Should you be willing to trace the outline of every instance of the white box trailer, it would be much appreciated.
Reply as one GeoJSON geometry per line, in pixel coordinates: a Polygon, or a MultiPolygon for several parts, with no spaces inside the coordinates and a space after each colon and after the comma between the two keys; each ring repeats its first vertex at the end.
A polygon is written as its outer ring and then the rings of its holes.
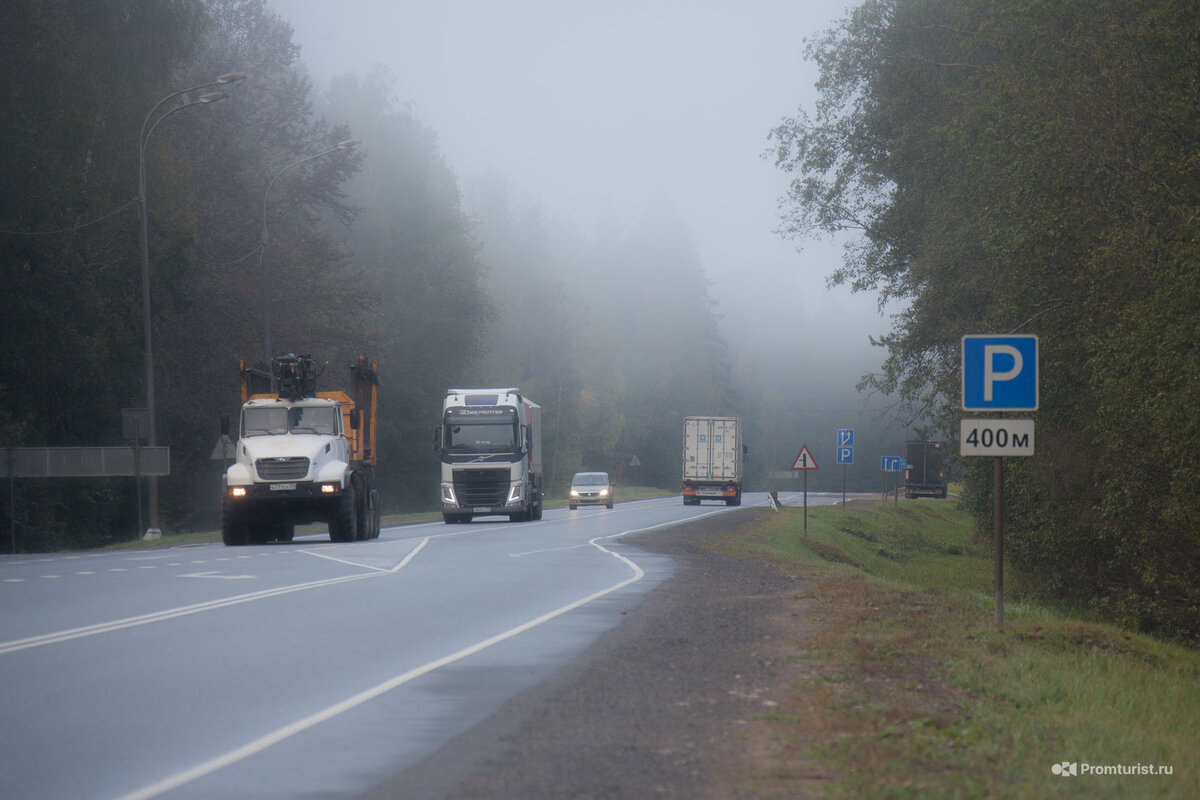
{"type": "Polygon", "coordinates": [[[689,416],[684,418],[683,433],[683,447],[682,490],[684,505],[699,504],[702,499],[720,499],[731,505],[740,505],[742,492],[743,458],[747,450],[742,440],[740,417],[689,416]]]}

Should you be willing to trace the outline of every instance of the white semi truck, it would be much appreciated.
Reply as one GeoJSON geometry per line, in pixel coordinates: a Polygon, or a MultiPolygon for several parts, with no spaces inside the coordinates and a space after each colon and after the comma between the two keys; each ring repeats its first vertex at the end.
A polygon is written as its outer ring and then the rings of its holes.
{"type": "Polygon", "coordinates": [[[434,448],[441,462],[441,507],[446,524],[469,522],[474,516],[507,515],[513,522],[541,519],[543,506],[541,428],[541,407],[522,395],[518,387],[489,389],[449,389],[444,401],[442,419],[434,433],[434,448]]]}
{"type": "MultiPolygon", "coordinates": [[[[296,523],[327,522],[331,541],[342,542],[376,538],[380,532],[380,505],[375,479],[375,417],[377,386],[377,364],[361,356],[352,367],[349,391],[316,392],[317,367],[310,356],[288,355],[273,360],[272,375],[241,366],[242,400],[235,459],[225,473],[222,502],[222,539],[229,546],[292,540],[296,523]]],[[[224,415],[221,422],[223,436],[230,434],[230,419],[224,415]]]]}
{"type": "Polygon", "coordinates": [[[698,505],[703,499],[724,500],[727,505],[740,505],[742,493],[743,457],[748,451],[741,438],[740,417],[689,416],[684,418],[683,439],[682,496],[685,505],[698,505]]]}

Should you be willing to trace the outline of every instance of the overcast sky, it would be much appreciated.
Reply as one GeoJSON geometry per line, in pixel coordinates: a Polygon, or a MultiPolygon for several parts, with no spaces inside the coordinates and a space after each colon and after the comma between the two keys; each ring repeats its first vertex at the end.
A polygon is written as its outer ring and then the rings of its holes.
{"type": "Polygon", "coordinates": [[[735,348],[773,338],[795,344],[841,341],[859,358],[879,360],[880,351],[867,347],[867,335],[885,330],[872,297],[825,289],[825,277],[837,267],[841,250],[832,244],[808,244],[802,253],[778,235],[778,198],[786,189],[786,176],[763,158],[769,130],[800,107],[813,108],[816,71],[803,57],[805,39],[836,24],[854,3],[849,0],[689,0],[607,0],[582,3],[565,0],[340,0],[269,0],[277,12],[292,23],[302,56],[321,90],[334,75],[386,66],[396,79],[398,100],[438,134],[444,157],[466,187],[490,170],[504,174],[519,197],[589,233],[605,213],[635,225],[650,205],[672,207],[689,225],[735,348]]]}

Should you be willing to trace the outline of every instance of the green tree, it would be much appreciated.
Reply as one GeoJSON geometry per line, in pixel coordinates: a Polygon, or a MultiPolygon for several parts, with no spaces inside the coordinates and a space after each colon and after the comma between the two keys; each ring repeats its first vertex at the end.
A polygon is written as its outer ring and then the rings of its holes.
{"type": "Polygon", "coordinates": [[[434,132],[407,111],[396,107],[393,78],[381,70],[364,77],[348,75],[334,79],[324,97],[328,115],[347,121],[364,144],[366,168],[347,185],[347,197],[362,208],[346,251],[359,276],[354,285],[367,305],[360,317],[363,348],[380,362],[381,381],[378,444],[383,502],[387,508],[428,508],[436,504],[437,461],[433,454],[431,432],[437,423],[445,391],[477,373],[486,326],[492,318],[492,304],[482,284],[482,268],[477,257],[478,245],[470,222],[462,209],[458,183],[439,152],[434,132]]]}
{"type": "MultiPolygon", "coordinates": [[[[1198,635],[1196,517],[1178,495],[1196,473],[1196,449],[1174,446],[1171,407],[1188,399],[1178,376],[1194,374],[1194,347],[1171,359],[1150,358],[1150,342],[1186,342],[1196,326],[1196,313],[1177,301],[1192,294],[1195,279],[1197,98],[1197,3],[1166,0],[1136,4],[1027,1],[1008,3],[891,0],[867,2],[809,50],[821,68],[821,98],[811,120],[803,113],[773,131],[776,161],[794,176],[787,208],[791,234],[858,229],[863,237],[833,280],[907,303],[886,339],[887,360],[869,385],[900,394],[912,412],[932,414],[948,437],[955,431],[959,340],[965,333],[1030,331],[1040,335],[1042,379],[1037,458],[1013,464],[1006,492],[1012,555],[1058,593],[1110,607],[1135,624],[1184,636],[1198,635]],[[1145,453],[1168,453],[1165,477],[1145,453]],[[1143,472],[1129,481],[1128,465],[1143,472]]],[[[986,516],[986,479],[978,472],[969,476],[973,504],[986,516]]]]}
{"type": "MultiPolygon", "coordinates": [[[[0,278],[5,288],[6,307],[0,325],[7,355],[0,363],[0,436],[10,445],[91,445],[120,443],[120,408],[142,404],[142,336],[136,204],[138,133],[146,112],[164,92],[163,83],[190,54],[204,14],[198,2],[38,2],[15,0],[0,8],[3,122],[0,126],[0,173],[6,186],[0,204],[0,278]]],[[[136,516],[131,481],[21,481],[18,506],[21,549],[47,549],[72,543],[106,541],[116,531],[134,532],[136,516]]]]}
{"type": "Polygon", "coordinates": [[[247,81],[228,88],[231,100],[183,119],[173,118],[148,168],[159,188],[152,215],[164,237],[153,241],[160,397],[160,438],[172,446],[172,477],[163,482],[165,511],[177,527],[215,526],[221,464],[209,459],[219,435],[219,413],[235,414],[239,402],[238,361],[264,367],[263,226],[269,236],[272,357],[282,352],[308,353],[330,364],[323,377],[325,389],[344,386],[347,365],[363,350],[363,318],[371,303],[343,246],[358,209],[343,196],[342,187],[363,161],[360,152],[330,150],[352,132],[315,115],[312,105],[313,89],[288,25],[261,0],[207,0],[205,24],[195,50],[176,79],[192,86],[229,72],[246,73],[247,81]],[[295,163],[321,152],[327,155],[302,164],[295,163]]]}

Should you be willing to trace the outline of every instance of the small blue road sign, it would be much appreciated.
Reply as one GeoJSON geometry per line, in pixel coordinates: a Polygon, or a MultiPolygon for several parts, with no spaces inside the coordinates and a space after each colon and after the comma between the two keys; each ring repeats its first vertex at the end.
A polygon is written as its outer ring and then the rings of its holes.
{"type": "Polygon", "coordinates": [[[905,462],[904,457],[895,457],[883,456],[881,459],[881,470],[887,472],[898,472],[903,470],[905,462]]]}
{"type": "Polygon", "coordinates": [[[853,447],[849,446],[839,446],[837,449],[837,463],[842,464],[853,464],[853,447]]]}
{"type": "Polygon", "coordinates": [[[1038,341],[1036,335],[967,335],[962,338],[962,408],[967,411],[1031,411],[1038,409],[1038,341]]]}
{"type": "Polygon", "coordinates": [[[850,447],[854,446],[854,429],[837,429],[837,447],[850,447]]]}

